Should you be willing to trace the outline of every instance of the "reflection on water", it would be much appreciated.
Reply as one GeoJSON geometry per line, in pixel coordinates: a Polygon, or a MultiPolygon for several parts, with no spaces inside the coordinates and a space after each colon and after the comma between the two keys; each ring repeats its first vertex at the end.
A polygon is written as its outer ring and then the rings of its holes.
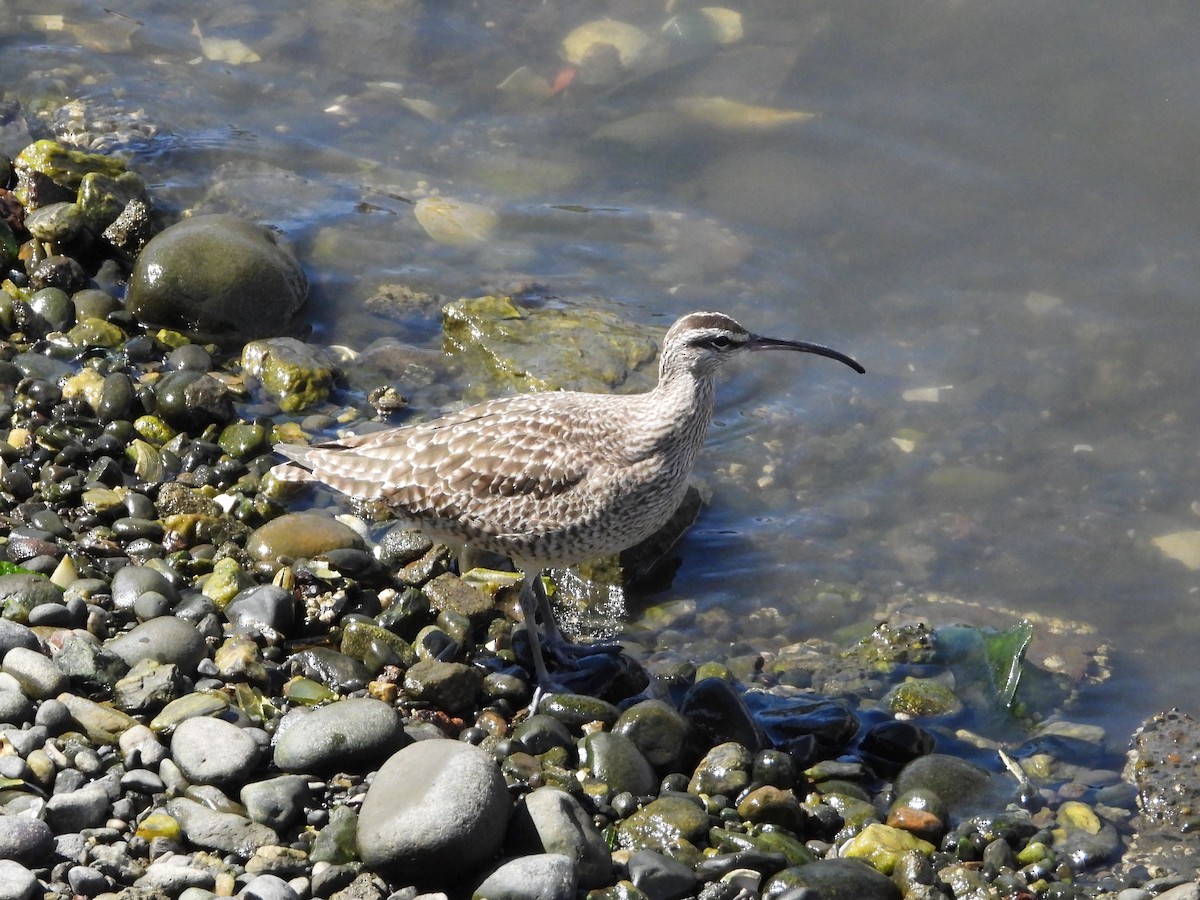
{"type": "Polygon", "coordinates": [[[14,153],[32,136],[55,133],[131,154],[163,210],[227,210],[273,223],[295,240],[315,285],[311,314],[321,339],[361,346],[385,332],[437,347],[437,299],[532,285],[564,305],[614,299],[643,321],[663,324],[690,308],[721,307],[762,332],[828,342],[862,359],[870,374],[861,379],[798,360],[738,368],[725,381],[720,415],[700,469],[715,502],[686,541],[672,594],[740,608],[776,604],[797,634],[835,634],[900,597],[940,592],[968,602],[1086,622],[1113,651],[1117,677],[1100,691],[1108,723],[1123,725],[1193,695],[1193,680],[1174,660],[1195,642],[1197,577],[1153,540],[1198,529],[1195,336],[1200,115],[1193,86],[1198,9],[1182,2],[1153,7],[967,2],[791,4],[747,3],[739,21],[706,22],[686,3],[671,13],[619,4],[150,4],[70,4],[49,16],[39,4],[9,3],[3,28],[1,150],[14,153]],[[629,44],[562,46],[574,29],[609,15],[638,27],[629,44]],[[414,216],[415,203],[436,196],[488,211],[432,231],[414,216]],[[865,598],[860,608],[797,604],[796,595],[817,582],[851,586],[865,598]],[[417,301],[380,313],[367,302],[400,287],[417,301]]]}

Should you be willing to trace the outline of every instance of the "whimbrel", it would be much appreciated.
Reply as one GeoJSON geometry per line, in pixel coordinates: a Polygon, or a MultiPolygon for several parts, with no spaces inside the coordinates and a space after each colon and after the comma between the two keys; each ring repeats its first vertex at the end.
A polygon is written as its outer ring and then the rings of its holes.
{"type": "Polygon", "coordinates": [[[275,450],[292,461],[271,469],[280,480],[321,482],[354,498],[381,500],[436,541],[462,544],[508,556],[524,576],[519,600],[530,633],[538,696],[554,687],[544,662],[535,623],[540,610],[546,640],[562,641],[539,577],[543,568],[571,565],[623,551],[650,536],[668,521],[684,497],[695,460],[714,412],[714,377],[718,368],[731,357],[748,350],[793,350],[833,358],[864,374],[864,368],[849,356],[818,344],[759,336],[718,312],[693,312],[675,321],[663,340],[658,384],[647,393],[618,395],[563,391],[525,394],[486,401],[426,423],[383,430],[309,446],[277,445],[275,450]]]}

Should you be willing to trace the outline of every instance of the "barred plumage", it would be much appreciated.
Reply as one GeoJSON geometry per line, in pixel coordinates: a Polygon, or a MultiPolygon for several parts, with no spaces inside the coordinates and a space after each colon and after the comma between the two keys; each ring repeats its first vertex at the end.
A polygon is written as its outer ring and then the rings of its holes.
{"type": "MultiPolygon", "coordinates": [[[[383,500],[435,539],[463,543],[510,557],[526,576],[521,600],[528,622],[533,623],[533,595],[541,591],[537,576],[544,567],[569,565],[619,552],[648,537],[667,522],[683,498],[696,456],[714,412],[714,372],[728,359],[745,350],[783,349],[814,353],[836,359],[862,373],[864,369],[850,357],[820,345],[757,336],[720,312],[695,312],[676,320],[663,341],[658,385],[648,393],[623,395],[551,392],[501,398],[481,403],[432,421],[309,446],[278,445],[275,450],[292,460],[271,470],[280,480],[321,482],[353,497],[383,500]]],[[[540,688],[550,686],[535,638],[535,663],[540,688]]],[[[539,597],[545,627],[556,635],[544,596],[539,597]]]]}

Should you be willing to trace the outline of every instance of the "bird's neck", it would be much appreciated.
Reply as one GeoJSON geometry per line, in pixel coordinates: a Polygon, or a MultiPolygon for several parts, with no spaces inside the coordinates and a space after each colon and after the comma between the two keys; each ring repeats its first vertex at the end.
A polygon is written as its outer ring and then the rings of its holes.
{"type": "Polygon", "coordinates": [[[644,395],[643,409],[636,422],[629,422],[631,433],[647,455],[664,454],[682,457],[679,462],[690,465],[703,441],[713,415],[715,386],[712,375],[699,377],[687,370],[673,371],[663,371],[655,388],[644,395]]]}

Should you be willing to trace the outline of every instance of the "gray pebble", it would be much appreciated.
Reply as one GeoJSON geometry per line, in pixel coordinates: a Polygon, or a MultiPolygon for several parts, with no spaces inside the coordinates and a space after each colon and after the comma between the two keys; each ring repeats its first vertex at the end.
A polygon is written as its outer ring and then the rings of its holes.
{"type": "Polygon", "coordinates": [[[574,900],[577,893],[577,875],[573,861],[568,857],[557,854],[539,854],[516,858],[503,862],[491,871],[475,890],[472,897],[481,900],[566,900],[574,900]]]}
{"type": "Polygon", "coordinates": [[[33,707],[29,700],[22,692],[14,691],[0,690],[0,721],[18,725],[27,722],[33,713],[33,707]]]}
{"type": "Polygon", "coordinates": [[[357,835],[361,860],[368,866],[390,868],[405,872],[428,872],[431,866],[452,866],[463,872],[479,866],[496,855],[509,816],[510,804],[504,781],[491,757],[478,747],[451,740],[420,741],[397,752],[381,767],[367,793],[360,812],[357,835]]]}
{"type": "Polygon", "coordinates": [[[22,758],[27,758],[30,753],[44,745],[48,736],[48,730],[39,724],[29,728],[15,729],[4,729],[3,734],[22,758]]]}
{"type": "Polygon", "coordinates": [[[612,866],[610,854],[602,836],[578,801],[565,791],[550,787],[542,787],[528,794],[518,806],[506,833],[505,851],[520,856],[542,853],[562,854],[575,862],[580,886],[586,889],[610,884],[612,866]]]}
{"type": "Polygon", "coordinates": [[[58,699],[50,699],[42,702],[39,706],[35,715],[34,720],[37,725],[45,727],[50,734],[57,734],[67,727],[72,721],[71,713],[66,705],[58,699]]]}
{"type": "Polygon", "coordinates": [[[37,880],[34,873],[17,861],[4,859],[0,859],[0,900],[28,900],[34,895],[34,891],[37,886],[37,880]]]}
{"type": "Polygon", "coordinates": [[[176,604],[179,600],[179,594],[169,580],[161,573],[149,567],[129,565],[118,570],[111,580],[111,592],[114,605],[117,610],[127,610],[132,609],[137,598],[145,592],[152,591],[162,594],[176,604]]]}
{"type": "Polygon", "coordinates": [[[144,725],[139,724],[128,729],[119,736],[118,745],[122,755],[122,761],[129,769],[141,766],[152,767],[159,765],[167,757],[168,751],[151,729],[144,725]]]}
{"type": "Polygon", "coordinates": [[[237,896],[246,900],[299,900],[299,896],[289,884],[277,875],[263,874],[255,877],[237,896]]]}
{"type": "Polygon", "coordinates": [[[45,807],[47,822],[56,833],[69,832],[78,832],[84,829],[101,826],[108,819],[111,808],[111,801],[107,793],[101,786],[91,784],[63,793],[56,793],[49,798],[45,807]]]}
{"type": "Polygon", "coordinates": [[[240,798],[250,819],[278,830],[286,828],[296,822],[303,812],[304,805],[311,799],[307,780],[297,775],[285,775],[247,784],[241,789],[240,798]]]}
{"type": "Polygon", "coordinates": [[[135,615],[140,621],[144,621],[165,615],[170,612],[172,605],[170,600],[163,594],[157,591],[146,591],[139,595],[135,600],[132,608],[135,615]]]}
{"type": "Polygon", "coordinates": [[[1157,895],[1157,900],[1200,900],[1200,884],[1194,883],[1185,883],[1169,889],[1157,895]]]}
{"type": "Polygon", "coordinates": [[[225,784],[245,779],[260,759],[260,746],[244,729],[223,720],[205,716],[189,718],[179,724],[171,740],[171,756],[183,773],[192,783],[207,784],[225,784]]]}
{"type": "Polygon", "coordinates": [[[210,892],[215,885],[215,873],[208,869],[203,869],[184,864],[177,858],[168,861],[152,863],[135,883],[137,888],[157,890],[168,896],[180,896],[189,889],[202,889],[210,892]]]}
{"type": "Polygon", "coordinates": [[[152,659],[158,662],[175,664],[185,673],[192,673],[206,652],[204,640],[200,633],[194,626],[183,620],[172,616],[164,616],[148,620],[136,626],[131,630],[110,640],[106,646],[132,667],[144,659],[152,659]]]}
{"type": "Polygon", "coordinates": [[[15,646],[30,650],[37,650],[39,646],[38,640],[34,634],[27,626],[8,619],[0,618],[0,659],[15,646]]]}
{"type": "Polygon", "coordinates": [[[380,760],[397,750],[407,742],[400,717],[390,705],[371,698],[352,698],[332,703],[313,711],[289,712],[280,725],[274,753],[275,764],[285,772],[312,773],[380,760]]]}
{"type": "Polygon", "coordinates": [[[20,647],[15,647],[5,654],[3,663],[0,669],[17,680],[25,694],[33,699],[39,700],[53,697],[66,690],[68,683],[67,676],[54,665],[52,661],[38,652],[20,647]]]}
{"type": "Polygon", "coordinates": [[[256,637],[264,636],[270,639],[289,632],[294,624],[295,600],[292,594],[273,584],[256,586],[239,592],[225,609],[226,618],[236,632],[256,637]]]}
{"type": "Polygon", "coordinates": [[[77,865],[70,868],[67,874],[67,880],[75,895],[86,897],[93,897],[112,888],[112,881],[101,872],[88,866],[77,865]]]}
{"type": "Polygon", "coordinates": [[[694,889],[696,877],[691,868],[679,861],[652,850],[641,850],[633,854],[628,861],[629,878],[635,886],[652,900],[669,900],[687,895],[694,889]]]}
{"type": "Polygon", "coordinates": [[[50,827],[42,820],[26,815],[0,815],[0,859],[12,859],[24,864],[37,866],[45,862],[54,850],[54,836],[50,827]]]}
{"type": "Polygon", "coordinates": [[[121,786],[123,791],[132,791],[144,794],[151,795],[165,790],[165,785],[162,779],[156,772],[146,769],[129,769],[121,778],[121,786]]]}

